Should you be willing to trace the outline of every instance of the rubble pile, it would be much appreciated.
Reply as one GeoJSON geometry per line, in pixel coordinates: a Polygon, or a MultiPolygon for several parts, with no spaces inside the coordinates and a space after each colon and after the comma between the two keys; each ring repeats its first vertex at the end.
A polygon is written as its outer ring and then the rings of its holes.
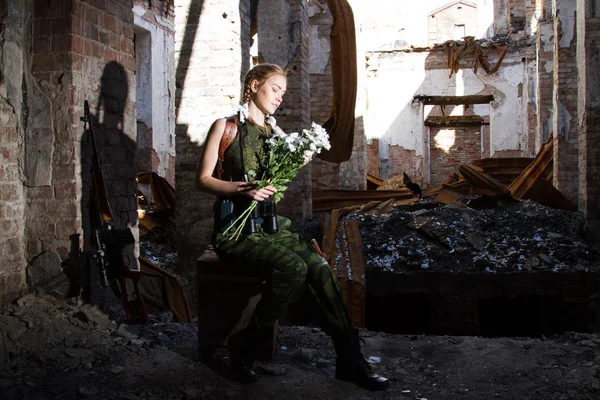
{"type": "Polygon", "coordinates": [[[426,200],[409,206],[395,206],[389,214],[354,213],[347,215],[345,219],[358,219],[363,243],[367,268],[378,268],[399,273],[421,271],[456,273],[535,271],[567,272],[572,271],[600,271],[599,251],[585,242],[584,218],[582,214],[548,207],[532,201],[496,201],[479,195],[469,195],[462,198],[460,203],[448,205],[426,200]]]}

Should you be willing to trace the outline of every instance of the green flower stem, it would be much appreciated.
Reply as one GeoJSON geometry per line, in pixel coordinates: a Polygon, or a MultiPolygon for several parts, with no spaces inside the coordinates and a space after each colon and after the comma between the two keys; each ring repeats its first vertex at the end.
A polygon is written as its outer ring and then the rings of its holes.
{"type": "Polygon", "coordinates": [[[227,238],[227,235],[231,229],[235,227],[235,229],[232,234],[228,239],[232,239],[237,240],[240,236],[244,226],[250,214],[258,203],[256,200],[253,200],[245,211],[227,228],[223,234],[223,236],[227,238]]]}

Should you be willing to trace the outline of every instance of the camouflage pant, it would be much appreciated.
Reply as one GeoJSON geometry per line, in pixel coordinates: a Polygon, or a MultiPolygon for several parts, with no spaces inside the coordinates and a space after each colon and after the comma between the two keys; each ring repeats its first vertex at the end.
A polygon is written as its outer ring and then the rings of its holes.
{"type": "Polygon", "coordinates": [[[265,278],[268,282],[253,315],[254,322],[261,326],[270,326],[281,316],[291,302],[295,300],[303,291],[308,290],[319,305],[321,328],[328,334],[332,336],[345,334],[351,328],[352,322],[339,285],[326,261],[314,251],[308,242],[299,235],[284,229],[290,226],[289,219],[278,217],[280,230],[277,234],[266,234],[261,231],[241,238],[236,241],[223,241],[217,236],[216,251],[221,259],[234,262],[246,269],[253,269],[252,273],[265,278]]]}

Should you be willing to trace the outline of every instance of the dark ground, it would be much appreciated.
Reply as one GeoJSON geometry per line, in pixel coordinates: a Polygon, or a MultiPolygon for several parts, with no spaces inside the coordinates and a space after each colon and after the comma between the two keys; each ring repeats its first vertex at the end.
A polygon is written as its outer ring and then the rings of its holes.
{"type": "MultiPolygon", "coordinates": [[[[257,383],[244,386],[229,380],[225,372],[210,369],[198,361],[197,323],[174,323],[170,312],[153,313],[146,324],[130,326],[122,323],[123,314],[117,301],[103,310],[63,299],[59,294],[31,293],[19,299],[0,313],[0,399],[220,399],[429,399],[498,399],[575,400],[600,399],[600,333],[565,332],[546,337],[494,337],[427,335],[403,335],[361,330],[364,354],[378,373],[391,379],[391,388],[384,392],[372,393],[334,379],[334,350],[328,338],[317,328],[297,326],[280,326],[279,350],[274,361],[259,363],[260,378],[257,383]]],[[[480,198],[473,198],[469,206],[447,206],[426,202],[408,207],[395,208],[389,215],[352,214],[346,218],[360,218],[368,268],[397,273],[432,271],[456,273],[469,272],[500,274],[505,271],[585,272],[598,270],[598,252],[585,243],[582,215],[547,208],[531,202],[485,205],[480,198]]],[[[141,254],[166,266],[176,264],[172,243],[156,234],[141,245],[141,254]]]]}
{"type": "Polygon", "coordinates": [[[377,372],[391,379],[391,388],[384,392],[371,393],[333,378],[334,352],[328,338],[316,328],[281,326],[279,352],[274,362],[261,362],[259,382],[245,386],[231,381],[200,363],[197,358],[197,325],[168,322],[169,315],[154,315],[146,325],[129,326],[112,321],[92,307],[70,305],[48,294],[30,294],[20,299],[0,316],[0,329],[6,333],[7,356],[0,369],[0,391],[2,399],[217,399],[221,398],[242,399],[491,399],[568,399],[579,400],[600,398],[600,335],[567,333],[547,338],[493,338],[446,336],[395,335],[363,331],[365,357],[380,357],[380,362],[373,365],[377,372]]]}

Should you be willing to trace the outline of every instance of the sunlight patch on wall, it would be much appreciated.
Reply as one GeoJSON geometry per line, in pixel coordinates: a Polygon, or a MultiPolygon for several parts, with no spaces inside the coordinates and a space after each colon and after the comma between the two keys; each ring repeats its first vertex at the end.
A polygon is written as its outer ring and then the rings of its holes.
{"type": "Polygon", "coordinates": [[[434,142],[437,148],[444,150],[445,153],[449,153],[450,149],[454,145],[456,136],[454,129],[440,129],[434,138],[434,142]]]}

